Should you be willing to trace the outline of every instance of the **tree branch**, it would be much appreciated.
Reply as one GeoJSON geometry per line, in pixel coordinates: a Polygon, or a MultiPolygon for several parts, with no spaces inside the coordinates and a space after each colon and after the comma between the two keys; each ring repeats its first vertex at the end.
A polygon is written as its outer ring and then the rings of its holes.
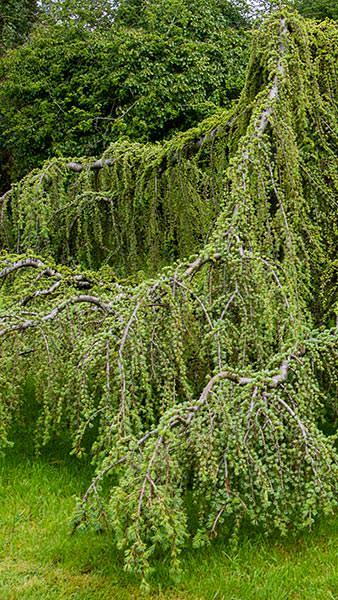
{"type": "Polygon", "coordinates": [[[6,277],[10,274],[22,268],[44,268],[46,275],[50,276],[54,276],[61,277],[61,274],[55,270],[45,265],[40,259],[34,258],[26,258],[18,261],[3,269],[0,273],[0,279],[6,277]]]}
{"type": "Polygon", "coordinates": [[[114,159],[99,159],[92,163],[83,163],[73,162],[67,163],[67,167],[71,170],[78,173],[86,169],[93,170],[99,170],[105,167],[106,166],[113,166],[114,162],[115,162],[114,159]]]}
{"type": "Polygon", "coordinates": [[[94,305],[107,314],[112,311],[110,305],[104,303],[97,297],[85,295],[80,295],[69,299],[54,308],[47,314],[42,317],[38,320],[27,320],[14,326],[0,330],[0,337],[15,331],[24,331],[30,328],[37,327],[42,323],[50,321],[54,319],[69,306],[80,303],[89,303],[94,305]]]}
{"type": "MultiPolygon", "coordinates": [[[[216,383],[223,379],[228,380],[239,386],[244,386],[252,384],[256,382],[258,376],[245,377],[227,370],[220,372],[211,378],[208,383],[204,388],[197,402],[194,406],[187,407],[188,414],[185,418],[181,414],[173,416],[169,421],[168,426],[169,430],[174,428],[183,423],[184,426],[188,426],[198,411],[206,404],[209,395],[216,383]]],[[[278,373],[274,376],[267,378],[266,383],[266,387],[270,389],[276,388],[287,380],[291,362],[306,354],[306,350],[305,345],[298,351],[290,355],[288,359],[284,360],[281,365],[278,373]]],[[[108,464],[93,480],[82,499],[83,506],[90,495],[92,490],[96,488],[97,483],[102,480],[104,476],[118,466],[125,463],[129,456],[127,453],[112,463],[108,464]]],[[[137,448],[142,448],[151,436],[152,438],[160,433],[159,427],[144,434],[137,443],[137,448]]],[[[294,411],[290,412],[290,407],[283,403],[283,405],[293,417],[297,420],[298,424],[301,423],[294,411]]],[[[161,428],[161,443],[163,439],[163,428],[161,428]]],[[[302,431],[304,435],[304,428],[302,425],[302,431]]]]}

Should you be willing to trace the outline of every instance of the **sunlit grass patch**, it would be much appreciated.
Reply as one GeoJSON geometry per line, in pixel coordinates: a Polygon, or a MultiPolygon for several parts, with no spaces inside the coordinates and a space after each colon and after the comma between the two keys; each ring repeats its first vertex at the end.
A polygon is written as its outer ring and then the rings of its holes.
{"type": "MultiPolygon", "coordinates": [[[[90,468],[70,460],[27,459],[20,454],[1,460],[0,475],[0,600],[120,600],[142,598],[138,580],[124,572],[122,557],[115,551],[111,534],[86,531],[71,535],[70,522],[79,490],[84,489],[90,478],[90,468]]],[[[152,598],[170,600],[336,600],[338,587],[337,534],[337,522],[333,520],[317,527],[312,534],[283,542],[244,539],[236,551],[219,541],[207,550],[188,552],[183,559],[183,570],[176,583],[170,581],[165,563],[161,564],[153,582],[152,598]]]]}

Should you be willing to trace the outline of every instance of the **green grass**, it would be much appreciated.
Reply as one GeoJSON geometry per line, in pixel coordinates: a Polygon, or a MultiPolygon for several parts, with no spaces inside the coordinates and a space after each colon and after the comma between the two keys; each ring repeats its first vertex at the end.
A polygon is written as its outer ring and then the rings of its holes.
{"type": "MultiPolygon", "coordinates": [[[[0,600],[118,600],[142,598],[136,578],[123,573],[121,557],[116,553],[109,535],[84,532],[71,536],[69,525],[77,493],[86,486],[90,475],[89,469],[73,461],[50,461],[46,458],[32,459],[13,453],[0,461],[0,600]]],[[[205,599],[212,600],[332,600],[338,598],[337,521],[331,520],[319,526],[311,533],[292,541],[278,542],[255,540],[243,540],[238,551],[232,551],[220,542],[209,550],[190,552],[184,557],[182,574],[175,585],[170,583],[165,566],[161,565],[151,597],[167,600],[205,599]]]]}

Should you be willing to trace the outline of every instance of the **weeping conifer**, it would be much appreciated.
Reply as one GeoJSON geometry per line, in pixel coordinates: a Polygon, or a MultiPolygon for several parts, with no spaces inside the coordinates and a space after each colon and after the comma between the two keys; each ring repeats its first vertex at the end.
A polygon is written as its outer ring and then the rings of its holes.
{"type": "Polygon", "coordinates": [[[147,575],[158,552],[166,552],[176,569],[181,551],[191,538],[197,547],[219,534],[235,538],[246,524],[267,532],[309,527],[318,516],[334,510],[337,464],[335,436],[322,433],[324,416],[333,428],[337,412],[337,219],[337,25],[328,22],[315,24],[285,10],[269,18],[255,37],[244,91],[234,111],[221,114],[163,145],[113,144],[99,161],[92,159],[52,160],[13,187],[1,200],[1,279],[0,434],[3,445],[10,444],[12,429],[24,410],[27,381],[33,389],[39,413],[34,434],[37,447],[67,429],[75,453],[80,456],[94,437],[89,450],[97,472],[84,497],[79,501],[75,524],[79,528],[91,522],[110,523],[118,547],[124,550],[126,567],[147,575]]]}

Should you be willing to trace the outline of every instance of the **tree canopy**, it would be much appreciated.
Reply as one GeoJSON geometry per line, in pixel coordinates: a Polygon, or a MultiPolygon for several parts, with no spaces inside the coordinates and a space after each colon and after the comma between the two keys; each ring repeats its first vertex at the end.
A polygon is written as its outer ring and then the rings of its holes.
{"type": "Polygon", "coordinates": [[[73,528],[110,526],[115,543],[124,553],[125,567],[147,578],[157,557],[163,553],[177,570],[181,550],[192,543],[197,547],[220,535],[236,540],[244,527],[285,534],[290,528],[303,529],[336,507],[337,465],[336,441],[338,344],[337,255],[338,138],[337,121],[338,80],[337,75],[338,27],[333,21],[315,23],[285,9],[272,14],[255,33],[243,91],[238,103],[165,142],[145,143],[117,140],[98,158],[54,158],[31,172],[0,198],[0,263],[0,441],[5,448],[15,437],[15,424],[24,419],[28,389],[35,414],[34,441],[39,448],[54,436],[67,434],[72,452],[80,457],[88,452],[96,470],[86,494],[79,501],[73,528]]]}
{"type": "Polygon", "coordinates": [[[331,19],[338,20],[338,6],[336,0],[295,0],[295,6],[304,17],[306,17],[319,20],[328,18],[331,19]]]}
{"type": "Polygon", "coordinates": [[[31,30],[37,16],[38,12],[37,0],[3,0],[0,4],[0,54],[8,48],[24,42],[27,38],[31,30]]]}
{"type": "Polygon", "coordinates": [[[295,9],[306,18],[310,18],[320,20],[328,19],[338,20],[338,9],[336,0],[253,0],[248,2],[246,9],[246,14],[256,15],[264,15],[283,6],[288,6],[293,9],[295,9]]]}
{"type": "Polygon", "coordinates": [[[148,31],[156,31],[166,35],[170,32],[184,33],[185,36],[204,41],[213,39],[219,35],[220,29],[232,26],[239,27],[247,24],[247,5],[245,0],[190,0],[173,0],[169,2],[165,0],[122,0],[119,4],[116,15],[117,21],[132,27],[140,27],[148,31]]]}
{"type": "MultiPolygon", "coordinates": [[[[180,3],[149,3],[145,19],[134,11],[133,29],[131,16],[119,15],[118,22],[106,28],[90,29],[74,19],[62,20],[38,27],[27,42],[5,56],[0,62],[0,153],[4,180],[3,191],[9,186],[9,181],[19,178],[51,156],[78,156],[99,154],[113,141],[123,136],[139,141],[155,141],[191,127],[220,107],[225,107],[238,96],[243,86],[245,67],[247,61],[249,34],[237,27],[230,27],[230,17],[221,9],[214,13],[215,0],[193,3],[181,0],[180,3]]],[[[68,2],[60,6],[67,10],[68,2]]],[[[81,10],[85,11],[86,5],[81,3],[81,10]]],[[[217,3],[224,7],[230,3],[217,3]]]]}

